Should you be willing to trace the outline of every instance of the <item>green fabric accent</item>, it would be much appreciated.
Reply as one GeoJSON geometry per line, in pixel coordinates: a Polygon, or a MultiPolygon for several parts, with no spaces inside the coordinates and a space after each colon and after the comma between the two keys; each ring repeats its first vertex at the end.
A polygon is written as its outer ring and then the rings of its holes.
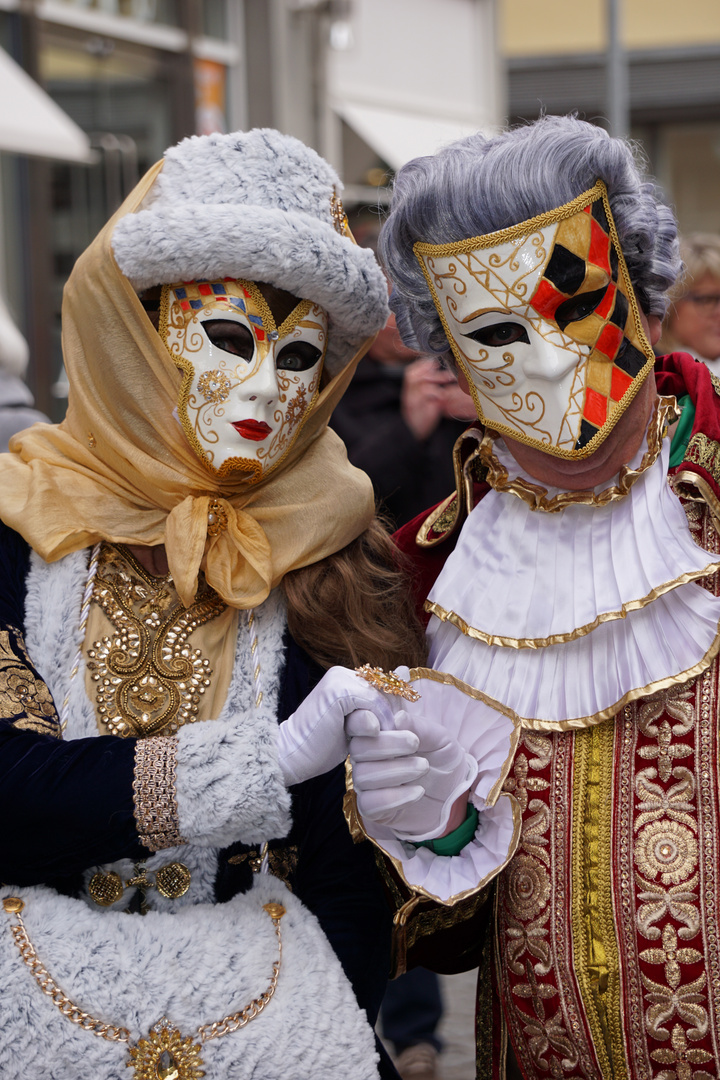
{"type": "Polygon", "coordinates": [[[436,854],[442,856],[456,856],[473,839],[478,825],[478,811],[472,804],[468,804],[467,814],[464,822],[453,831],[445,836],[431,840],[419,842],[414,846],[421,847],[427,847],[436,854]]]}
{"type": "Polygon", "coordinates": [[[681,414],[672,438],[669,467],[673,468],[682,464],[692,432],[695,418],[695,407],[689,395],[685,395],[680,398],[678,403],[681,410],[681,414]]]}

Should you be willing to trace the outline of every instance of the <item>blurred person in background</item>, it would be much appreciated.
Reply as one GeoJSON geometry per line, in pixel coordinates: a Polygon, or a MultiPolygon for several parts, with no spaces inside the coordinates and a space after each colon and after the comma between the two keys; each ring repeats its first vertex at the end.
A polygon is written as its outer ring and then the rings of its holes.
{"type": "Polygon", "coordinates": [[[47,422],[48,417],[34,408],[34,399],[24,380],[29,358],[29,352],[27,342],[14,323],[3,298],[0,293],[0,452],[5,452],[12,435],[38,422],[47,422]]]}
{"type": "Polygon", "coordinates": [[[697,232],[680,239],[680,254],[685,266],[685,273],[670,294],[671,304],[663,326],[663,334],[657,351],[659,355],[675,351],[685,351],[707,364],[713,374],[720,377],[720,235],[697,232]]]}
{"type": "Polygon", "coordinates": [[[467,395],[459,388],[454,374],[440,366],[439,362],[403,345],[392,315],[358,368],[345,396],[333,413],[331,425],[346,444],[350,462],[370,475],[377,499],[396,527],[400,527],[428,506],[447,496],[454,485],[452,450],[455,442],[475,416],[467,395]]]}

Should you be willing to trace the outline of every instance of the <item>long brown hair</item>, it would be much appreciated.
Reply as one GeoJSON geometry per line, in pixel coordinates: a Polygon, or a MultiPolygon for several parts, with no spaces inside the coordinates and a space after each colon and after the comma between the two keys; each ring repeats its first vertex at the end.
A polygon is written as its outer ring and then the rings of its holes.
{"type": "Polygon", "coordinates": [[[288,607],[288,628],[294,638],[312,658],[325,668],[338,664],[353,667],[367,663],[389,670],[399,665],[420,666],[425,662],[426,652],[422,628],[417,617],[407,574],[403,569],[401,554],[394,546],[383,524],[376,518],[365,532],[340,551],[310,566],[288,573],[283,581],[288,607]]]}

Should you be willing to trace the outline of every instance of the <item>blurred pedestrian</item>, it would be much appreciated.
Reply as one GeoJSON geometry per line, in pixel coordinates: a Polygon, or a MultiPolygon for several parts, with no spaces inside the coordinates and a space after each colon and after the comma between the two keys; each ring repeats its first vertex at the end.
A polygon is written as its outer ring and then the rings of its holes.
{"type": "Polygon", "coordinates": [[[34,408],[34,399],[24,380],[29,358],[28,343],[13,321],[2,295],[0,293],[0,452],[6,452],[11,436],[37,422],[47,422],[49,418],[34,408]]]}
{"type": "Polygon", "coordinates": [[[351,462],[370,476],[378,500],[396,527],[403,525],[428,506],[438,502],[452,492],[454,485],[452,450],[455,442],[475,416],[471,400],[459,388],[454,374],[437,362],[402,344],[392,315],[366,356],[361,362],[343,399],[332,414],[331,425],[345,442],[351,462]]]}
{"type": "Polygon", "coordinates": [[[720,376],[720,235],[709,233],[692,233],[680,241],[680,253],[685,265],[685,273],[670,295],[671,303],[663,328],[663,335],[658,349],[659,355],[676,351],[685,351],[707,364],[713,374],[720,376]]]}

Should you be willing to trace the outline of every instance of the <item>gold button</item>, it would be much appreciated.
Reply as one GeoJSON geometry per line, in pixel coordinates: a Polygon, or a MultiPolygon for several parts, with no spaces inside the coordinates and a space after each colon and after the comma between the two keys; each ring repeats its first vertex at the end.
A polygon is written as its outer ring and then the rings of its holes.
{"type": "Polygon", "coordinates": [[[191,874],[189,870],[183,863],[174,862],[157,869],[155,876],[155,883],[158,890],[163,896],[169,899],[176,899],[182,896],[188,891],[191,881],[191,874]]]}
{"type": "Polygon", "coordinates": [[[9,914],[20,913],[24,907],[24,901],[18,897],[8,897],[3,900],[3,905],[5,912],[9,914]]]}
{"type": "Polygon", "coordinates": [[[279,920],[287,912],[283,905],[275,903],[270,903],[263,905],[264,910],[265,910],[273,920],[279,920]]]}
{"type": "Polygon", "coordinates": [[[107,907],[111,906],[122,897],[124,890],[123,882],[119,875],[114,872],[105,873],[97,872],[90,880],[88,887],[89,894],[93,901],[100,906],[107,907]]]}

